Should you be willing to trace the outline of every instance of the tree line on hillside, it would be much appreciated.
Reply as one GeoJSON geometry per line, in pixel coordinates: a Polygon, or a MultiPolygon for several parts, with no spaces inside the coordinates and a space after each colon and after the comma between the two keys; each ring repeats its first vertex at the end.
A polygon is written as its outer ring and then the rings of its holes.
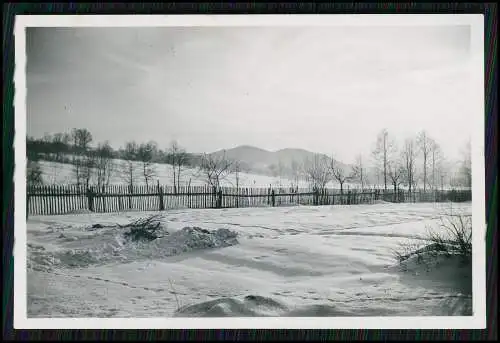
{"type": "Polygon", "coordinates": [[[219,156],[215,156],[208,154],[190,154],[176,141],[172,141],[166,149],[159,149],[158,144],[153,141],[138,143],[134,141],[129,141],[115,151],[108,142],[100,142],[95,146],[90,146],[93,142],[93,136],[89,130],[75,128],[69,133],[58,133],[51,135],[47,134],[41,139],[27,137],[27,156],[28,160],[27,181],[28,185],[32,186],[44,184],[44,176],[39,161],[43,160],[71,164],[74,182],[75,186],[95,186],[99,189],[110,184],[112,176],[118,176],[120,180],[131,187],[142,181],[147,186],[154,184],[157,174],[158,164],[163,164],[166,168],[170,169],[173,176],[173,184],[175,193],[182,186],[181,182],[183,171],[187,168],[194,168],[198,170],[198,174],[205,179],[207,184],[215,188],[219,188],[223,180],[230,174],[235,174],[236,186],[239,187],[239,175],[245,167],[244,163],[226,158],[225,153],[219,156]]]}
{"type": "MultiPolygon", "coordinates": [[[[155,184],[159,165],[169,169],[173,177],[173,184],[175,192],[182,186],[189,186],[191,182],[181,183],[183,173],[187,167],[197,170],[198,176],[216,190],[229,175],[233,175],[236,188],[240,187],[240,173],[252,171],[244,162],[228,158],[225,153],[219,154],[190,154],[174,140],[164,149],[160,149],[155,141],[143,143],[129,141],[115,151],[108,142],[100,142],[92,146],[94,140],[89,130],[75,128],[69,133],[58,133],[38,139],[27,137],[28,177],[28,185],[39,185],[44,183],[44,176],[38,160],[46,160],[71,164],[74,184],[78,185],[102,187],[109,185],[113,176],[118,177],[122,182],[132,187],[139,182],[149,185],[155,184]]],[[[382,184],[385,190],[391,189],[395,191],[404,186],[410,193],[420,185],[424,190],[443,188],[446,175],[448,185],[470,187],[472,182],[471,169],[470,140],[463,149],[463,158],[459,165],[451,168],[444,165],[446,160],[438,143],[424,131],[398,145],[386,129],[382,129],[376,139],[371,157],[367,162],[361,155],[356,157],[354,164],[348,166],[328,156],[317,154],[312,158],[301,161],[292,161],[290,166],[285,166],[280,162],[269,167],[272,175],[280,179],[285,176],[290,179],[289,187],[296,190],[301,180],[306,181],[312,189],[322,191],[331,181],[340,185],[340,192],[344,193],[346,183],[357,183],[363,190],[370,185],[369,171],[371,167],[375,168],[379,177],[377,184],[382,184]]]]}

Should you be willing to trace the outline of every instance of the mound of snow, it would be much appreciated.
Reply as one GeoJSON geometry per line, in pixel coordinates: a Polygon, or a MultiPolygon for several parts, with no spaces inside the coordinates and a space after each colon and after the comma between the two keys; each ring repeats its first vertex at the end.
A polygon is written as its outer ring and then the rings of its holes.
{"type": "Polygon", "coordinates": [[[172,253],[169,255],[174,255],[180,252],[185,252],[195,250],[227,247],[237,244],[237,233],[223,228],[215,231],[211,231],[197,227],[187,227],[151,242],[158,250],[172,253]]]}
{"type": "Polygon", "coordinates": [[[221,298],[192,305],[181,307],[174,313],[173,317],[311,317],[334,316],[352,316],[357,314],[345,310],[341,310],[334,305],[328,304],[310,304],[303,306],[291,308],[283,303],[269,297],[253,295],[249,295],[240,300],[235,298],[221,298]]]}
{"type": "Polygon", "coordinates": [[[39,271],[51,271],[52,267],[60,261],[56,260],[52,254],[39,249],[28,249],[27,262],[27,268],[32,270],[39,271]]]}
{"type": "Polygon", "coordinates": [[[174,313],[174,317],[240,317],[263,316],[279,316],[288,311],[288,308],[283,304],[271,298],[260,296],[250,295],[245,297],[241,300],[233,298],[221,298],[192,305],[182,307],[174,313]]]}
{"type": "Polygon", "coordinates": [[[392,203],[387,201],[381,200],[376,200],[372,203],[375,204],[392,204],[392,203]]]}
{"type": "Polygon", "coordinates": [[[389,268],[390,271],[399,272],[401,276],[400,281],[407,283],[415,287],[423,287],[429,289],[439,290],[444,292],[458,295],[456,302],[450,307],[451,315],[455,315],[458,313],[462,315],[472,315],[468,312],[471,308],[472,282],[472,262],[470,258],[465,258],[459,254],[448,253],[440,251],[434,251],[431,245],[421,249],[396,265],[389,268]]]}
{"type": "Polygon", "coordinates": [[[238,244],[237,233],[226,229],[211,231],[195,227],[185,227],[185,228],[149,242],[133,242],[124,238],[119,228],[103,230],[101,234],[90,235],[84,240],[75,240],[71,237],[56,236],[60,239],[66,241],[65,247],[54,251],[47,251],[41,247],[30,245],[28,249],[28,268],[41,271],[46,271],[56,268],[83,268],[92,265],[99,265],[113,263],[120,263],[146,259],[160,259],[190,251],[226,247],[238,244]]]}

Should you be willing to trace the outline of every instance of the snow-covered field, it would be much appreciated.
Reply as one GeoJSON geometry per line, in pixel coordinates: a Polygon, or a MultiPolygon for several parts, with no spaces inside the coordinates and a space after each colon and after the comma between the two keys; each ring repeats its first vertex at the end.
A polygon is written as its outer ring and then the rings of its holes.
{"type": "Polygon", "coordinates": [[[455,204],[381,204],[374,205],[167,211],[163,213],[162,227],[167,234],[149,243],[130,243],[123,238],[123,229],[117,226],[152,213],[80,214],[30,217],[27,224],[28,244],[28,317],[161,317],[184,316],[404,316],[451,315],[471,315],[472,302],[471,291],[472,287],[471,266],[462,266],[453,257],[436,259],[431,265],[410,259],[404,267],[395,260],[394,249],[399,249],[401,243],[412,243],[416,247],[428,244],[424,239],[429,227],[437,228],[439,216],[449,213],[471,213],[471,203],[455,204]],[[90,228],[100,223],[102,228],[90,228]]]}

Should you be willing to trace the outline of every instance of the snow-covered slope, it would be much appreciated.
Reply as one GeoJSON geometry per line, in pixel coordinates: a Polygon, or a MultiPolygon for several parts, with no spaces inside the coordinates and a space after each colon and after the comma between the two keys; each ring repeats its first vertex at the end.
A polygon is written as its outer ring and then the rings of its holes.
{"type": "MultiPolygon", "coordinates": [[[[74,167],[70,164],[60,163],[49,161],[39,161],[43,174],[43,179],[46,184],[75,184],[74,167]]],[[[269,187],[269,184],[277,188],[280,184],[284,187],[290,187],[294,181],[283,177],[274,177],[262,175],[246,173],[239,173],[239,183],[240,187],[269,187]]],[[[153,183],[159,182],[163,185],[173,185],[173,175],[172,166],[167,164],[152,164],[156,174],[151,179],[153,183]]],[[[181,186],[186,186],[189,184],[192,186],[200,186],[206,184],[206,178],[196,169],[190,168],[186,168],[182,170],[180,181],[181,186]]],[[[120,160],[114,160],[110,183],[115,185],[120,184],[126,184],[127,177],[124,173],[124,161],[120,160]]],[[[135,184],[145,184],[144,178],[141,175],[141,166],[139,162],[135,162],[136,175],[135,184]]],[[[221,182],[223,186],[236,187],[236,174],[231,174],[221,182]]],[[[308,183],[302,179],[299,183],[299,188],[304,188],[308,187],[308,183]]],[[[338,184],[331,182],[328,187],[338,188],[338,184]]],[[[93,177],[90,183],[95,183],[95,177],[93,177]]],[[[357,185],[352,184],[351,187],[357,187],[357,185]]]]}

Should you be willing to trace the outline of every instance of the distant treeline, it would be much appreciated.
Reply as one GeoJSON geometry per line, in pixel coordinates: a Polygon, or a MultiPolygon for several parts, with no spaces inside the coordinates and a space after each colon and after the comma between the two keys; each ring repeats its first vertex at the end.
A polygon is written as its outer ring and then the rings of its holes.
{"type": "Polygon", "coordinates": [[[153,184],[157,181],[157,167],[156,163],[169,165],[173,176],[173,185],[176,190],[183,186],[180,181],[183,171],[188,168],[196,168],[205,180],[207,184],[217,189],[221,186],[221,181],[233,172],[236,176],[236,183],[239,184],[239,174],[242,170],[241,164],[237,161],[227,159],[225,153],[221,156],[212,156],[208,154],[195,154],[189,153],[174,140],[163,150],[159,148],[157,143],[153,141],[138,143],[130,140],[117,150],[112,148],[108,141],[100,142],[91,146],[93,138],[89,130],[73,128],[70,133],[59,133],[47,135],[40,139],[27,136],[27,153],[28,161],[27,180],[28,186],[37,186],[45,183],[42,169],[38,161],[43,160],[71,164],[74,183],[77,187],[82,186],[89,187],[93,182],[99,188],[110,184],[111,176],[118,176],[123,184],[133,187],[140,182],[144,182],[146,186],[153,184]]]}
{"type": "MultiPolygon", "coordinates": [[[[112,175],[118,175],[122,182],[132,187],[141,179],[147,186],[157,182],[157,163],[169,165],[173,176],[173,183],[177,190],[182,186],[180,179],[184,169],[195,168],[208,185],[219,188],[222,180],[234,173],[237,189],[239,184],[239,173],[255,171],[243,160],[230,158],[224,149],[223,154],[197,154],[189,153],[175,141],[161,148],[153,141],[138,143],[130,140],[117,150],[106,141],[91,145],[93,138],[89,130],[74,128],[68,133],[57,133],[38,139],[27,136],[28,174],[28,183],[32,185],[44,184],[42,171],[37,161],[41,159],[45,160],[73,164],[74,185],[90,185],[95,178],[98,187],[109,184],[112,175]],[[118,164],[114,159],[120,160],[118,164]]],[[[316,154],[301,161],[293,160],[290,165],[282,165],[281,160],[275,165],[269,166],[272,176],[278,178],[289,178],[292,187],[298,185],[301,180],[307,181],[311,188],[320,191],[326,188],[329,183],[338,183],[342,194],[345,186],[351,183],[359,184],[362,189],[370,188],[370,184],[382,184],[385,190],[406,188],[410,193],[420,186],[424,192],[428,189],[444,189],[445,185],[457,186],[471,188],[472,182],[470,139],[463,148],[461,161],[450,165],[437,142],[425,130],[398,143],[386,129],[382,129],[377,136],[370,158],[366,159],[360,154],[356,156],[354,164],[348,165],[341,163],[332,156],[316,154]],[[373,180],[372,169],[376,171],[377,181],[373,180]]]]}
{"type": "MultiPolygon", "coordinates": [[[[141,154],[130,154],[130,146],[135,146],[139,149],[141,145],[134,142],[127,142],[126,146],[118,149],[113,149],[108,142],[100,143],[97,147],[93,147],[88,144],[91,140],[86,144],[82,139],[75,138],[75,135],[84,135],[85,129],[76,129],[73,134],[61,133],[52,134],[52,135],[47,134],[42,138],[27,137],[27,154],[28,160],[33,161],[43,160],[64,163],[73,163],[73,156],[91,153],[97,153],[105,149],[109,158],[116,159],[124,159],[134,161],[141,161],[141,154]]],[[[169,151],[158,149],[155,142],[146,143],[147,148],[151,150],[151,163],[164,163],[171,164],[175,158],[169,151]]],[[[201,160],[201,155],[189,153],[185,152],[185,165],[193,167],[198,166],[201,160]]]]}

